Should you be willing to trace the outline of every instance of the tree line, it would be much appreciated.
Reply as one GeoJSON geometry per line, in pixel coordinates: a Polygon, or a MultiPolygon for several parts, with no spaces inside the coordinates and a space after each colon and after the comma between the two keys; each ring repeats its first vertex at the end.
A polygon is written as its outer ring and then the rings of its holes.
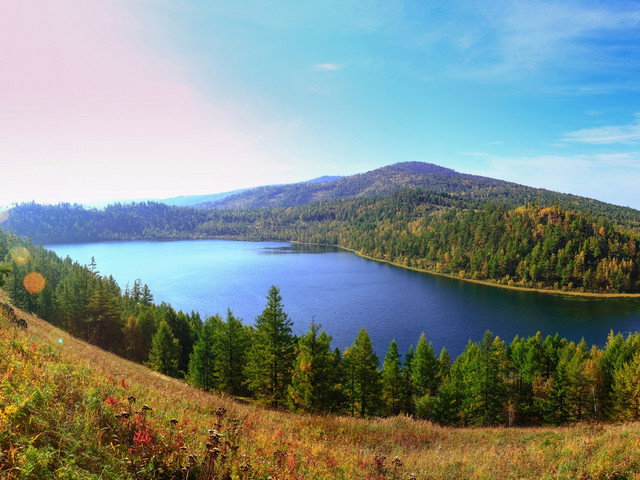
{"type": "Polygon", "coordinates": [[[266,307],[253,326],[237,337],[237,349],[229,344],[229,328],[235,321],[237,330],[242,328],[230,313],[225,322],[215,316],[208,320],[212,332],[196,341],[186,377],[190,383],[206,390],[217,390],[233,394],[249,394],[265,405],[301,412],[350,414],[365,417],[369,416],[407,414],[447,425],[558,425],[581,421],[620,419],[640,419],[640,389],[637,380],[640,375],[640,336],[637,332],[628,336],[610,334],[604,348],[588,347],[584,340],[576,344],[558,336],[516,338],[509,344],[487,331],[481,341],[471,342],[454,361],[444,347],[438,355],[422,333],[416,344],[403,357],[393,339],[381,363],[364,328],[344,352],[331,348],[331,337],[313,322],[307,333],[299,337],[291,334],[291,322],[284,311],[279,290],[274,286],[268,291],[266,307]],[[230,377],[224,369],[229,367],[230,352],[234,352],[236,369],[230,377]],[[237,382],[234,387],[229,384],[230,378],[237,382]]]}
{"type": "Polygon", "coordinates": [[[534,203],[513,208],[505,203],[424,190],[399,190],[390,195],[318,202],[290,208],[251,210],[200,210],[149,203],[126,205],[115,204],[102,210],[89,210],[66,204],[51,206],[28,204],[12,209],[6,226],[40,241],[49,242],[136,239],[221,238],[252,240],[279,240],[332,245],[348,248],[366,256],[422,270],[519,287],[607,293],[640,293],[640,236],[636,230],[623,227],[608,219],[566,209],[556,204],[544,206],[534,203]]]}

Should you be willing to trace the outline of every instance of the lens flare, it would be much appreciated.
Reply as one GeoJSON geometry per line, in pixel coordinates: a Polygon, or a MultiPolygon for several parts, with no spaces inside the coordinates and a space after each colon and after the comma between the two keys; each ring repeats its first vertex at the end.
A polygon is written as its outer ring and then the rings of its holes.
{"type": "Polygon", "coordinates": [[[28,250],[24,247],[14,247],[9,253],[11,260],[15,265],[19,266],[23,266],[31,260],[31,255],[28,250]]]}
{"type": "Polygon", "coordinates": [[[40,273],[32,272],[25,276],[23,282],[24,286],[29,293],[34,294],[38,293],[44,289],[46,284],[45,280],[40,273]]]}

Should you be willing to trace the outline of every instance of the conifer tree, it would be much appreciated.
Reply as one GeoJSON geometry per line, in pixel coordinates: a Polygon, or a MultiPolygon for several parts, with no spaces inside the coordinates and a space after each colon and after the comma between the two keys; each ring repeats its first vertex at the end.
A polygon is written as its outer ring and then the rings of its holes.
{"type": "Polygon", "coordinates": [[[89,340],[94,341],[100,347],[117,353],[121,353],[123,342],[123,324],[117,306],[117,297],[114,290],[106,279],[99,279],[89,300],[90,326],[89,340]]]}
{"type": "Polygon", "coordinates": [[[628,420],[640,420],[640,383],[638,380],[640,377],[640,353],[637,353],[630,361],[614,372],[613,379],[612,395],[615,408],[615,416],[621,419],[628,420]]]}
{"type": "Polygon", "coordinates": [[[423,332],[419,339],[411,366],[411,373],[413,386],[416,396],[421,397],[428,394],[434,396],[437,390],[438,374],[438,360],[433,349],[431,342],[427,343],[423,332]]]}
{"type": "Polygon", "coordinates": [[[459,395],[459,412],[465,424],[488,425],[501,424],[504,420],[504,411],[508,399],[505,384],[507,362],[505,345],[498,337],[494,337],[492,333],[487,330],[481,343],[477,344],[470,341],[465,350],[456,360],[451,371],[452,389],[449,396],[454,398],[459,395]]]}
{"type": "Polygon", "coordinates": [[[180,375],[178,368],[178,362],[180,351],[180,347],[178,341],[173,334],[167,322],[161,321],[157,331],[152,340],[152,346],[149,355],[149,360],[147,364],[149,367],[163,374],[175,377],[180,375]]]}
{"type": "MultiPolygon", "coordinates": [[[[0,262],[0,287],[1,289],[4,285],[5,281],[5,277],[8,276],[11,271],[11,267],[5,263],[1,261],[0,262]]],[[[2,251],[0,248],[0,255],[2,251]]]]}
{"type": "Polygon", "coordinates": [[[222,322],[219,316],[217,315],[206,319],[202,327],[202,330],[194,346],[190,358],[187,377],[190,384],[207,391],[214,389],[218,386],[216,371],[215,367],[217,358],[216,351],[216,336],[222,322]]]}
{"type": "Polygon", "coordinates": [[[383,366],[381,374],[382,380],[382,393],[384,405],[384,410],[386,414],[397,415],[404,404],[404,397],[406,389],[402,372],[401,358],[396,341],[393,339],[390,344],[386,355],[383,362],[383,366]]]}
{"type": "Polygon", "coordinates": [[[402,406],[402,411],[409,413],[413,413],[414,409],[414,400],[413,402],[414,389],[411,372],[411,366],[415,357],[415,352],[412,344],[404,357],[402,365],[403,389],[404,387],[403,395],[404,403],[402,406]]]}
{"type": "Polygon", "coordinates": [[[216,371],[220,390],[224,391],[236,396],[246,394],[244,369],[247,363],[247,356],[252,340],[252,332],[250,327],[243,325],[241,320],[235,317],[232,312],[228,309],[226,320],[221,323],[218,329],[215,343],[216,353],[216,371]]]}
{"type": "Polygon", "coordinates": [[[375,353],[369,336],[363,327],[358,334],[352,346],[345,351],[344,358],[344,367],[348,385],[347,390],[348,399],[352,413],[357,409],[362,417],[373,415],[379,413],[381,389],[380,374],[378,370],[379,359],[375,353]]]}
{"type": "Polygon", "coordinates": [[[274,407],[283,406],[286,402],[288,387],[291,381],[291,375],[295,350],[295,340],[291,330],[292,323],[283,309],[282,300],[279,289],[275,286],[271,286],[268,292],[267,299],[267,305],[262,314],[257,317],[254,325],[255,329],[254,340],[250,350],[246,369],[247,385],[260,401],[274,407]]]}
{"type": "Polygon", "coordinates": [[[330,411],[333,406],[335,395],[335,363],[330,344],[331,338],[323,331],[318,333],[321,326],[312,322],[308,333],[300,338],[298,344],[298,353],[294,365],[292,380],[289,390],[290,401],[294,409],[310,412],[330,411]]]}

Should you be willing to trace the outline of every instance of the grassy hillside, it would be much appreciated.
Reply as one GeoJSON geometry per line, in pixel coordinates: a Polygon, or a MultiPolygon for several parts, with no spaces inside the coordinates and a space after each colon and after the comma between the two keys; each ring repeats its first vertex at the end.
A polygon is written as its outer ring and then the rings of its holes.
{"type": "Polygon", "coordinates": [[[37,318],[20,313],[29,324],[25,331],[0,315],[0,478],[147,478],[344,479],[567,478],[640,478],[640,425],[636,423],[620,424],[582,424],[574,427],[517,429],[497,428],[454,429],[441,427],[404,417],[366,420],[342,417],[303,415],[267,410],[196,390],[177,380],[163,376],[77,340],[37,318]]]}

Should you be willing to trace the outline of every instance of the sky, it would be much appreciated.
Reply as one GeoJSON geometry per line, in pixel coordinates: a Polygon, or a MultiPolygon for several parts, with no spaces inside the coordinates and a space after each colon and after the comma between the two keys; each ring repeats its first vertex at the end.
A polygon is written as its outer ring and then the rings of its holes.
{"type": "Polygon", "coordinates": [[[22,0],[3,2],[0,29],[0,205],[29,201],[97,204],[111,201],[214,193],[261,185],[302,181],[325,175],[349,175],[404,161],[424,161],[471,173],[640,208],[640,1],[451,0],[443,3],[429,0],[233,0],[22,0]]]}

